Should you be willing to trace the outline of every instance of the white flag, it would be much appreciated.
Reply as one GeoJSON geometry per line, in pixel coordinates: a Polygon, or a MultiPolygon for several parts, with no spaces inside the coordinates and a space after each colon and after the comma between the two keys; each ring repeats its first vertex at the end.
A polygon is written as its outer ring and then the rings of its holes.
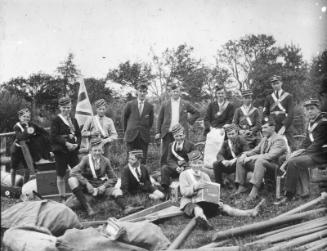
{"type": "Polygon", "coordinates": [[[90,103],[86,88],[84,83],[84,79],[82,78],[77,81],[80,83],[77,102],[75,117],[80,127],[83,125],[88,118],[93,116],[93,112],[92,107],[90,103]]]}

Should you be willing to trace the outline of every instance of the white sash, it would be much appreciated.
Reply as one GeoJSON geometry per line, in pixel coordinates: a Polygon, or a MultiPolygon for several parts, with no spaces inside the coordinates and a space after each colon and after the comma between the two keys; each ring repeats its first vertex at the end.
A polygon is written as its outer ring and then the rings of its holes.
{"type": "Polygon", "coordinates": [[[99,117],[97,116],[94,117],[95,121],[96,127],[99,129],[102,136],[104,137],[108,136],[105,134],[105,132],[102,126],[101,125],[100,120],[99,122],[99,117]]]}
{"type": "Polygon", "coordinates": [[[65,117],[62,116],[62,114],[58,114],[58,116],[70,129],[70,131],[73,135],[75,131],[75,128],[73,128],[73,124],[71,124],[67,121],[65,117]]]}
{"type": "Polygon", "coordinates": [[[313,133],[314,129],[318,126],[318,122],[319,121],[315,122],[311,127],[309,122],[308,128],[309,136],[311,142],[314,142],[313,133]]]}
{"type": "Polygon", "coordinates": [[[229,147],[233,158],[236,158],[236,155],[232,149],[232,144],[231,140],[228,139],[227,142],[228,140],[228,145],[229,147]]]}
{"type": "Polygon", "coordinates": [[[271,110],[273,110],[277,105],[280,109],[280,110],[286,113],[286,109],[282,106],[281,101],[283,101],[288,95],[287,91],[286,93],[285,91],[278,100],[275,94],[276,93],[272,93],[271,95],[275,103],[272,105],[271,110]]]}
{"type": "Polygon", "coordinates": [[[138,182],[139,184],[140,182],[140,180],[137,174],[135,169],[129,164],[128,165],[131,172],[138,182]]]}
{"type": "Polygon", "coordinates": [[[24,129],[20,123],[21,122],[17,122],[16,125],[20,128],[23,133],[24,131],[24,129]]]}
{"type": "Polygon", "coordinates": [[[93,163],[92,156],[91,154],[88,155],[89,161],[89,163],[93,178],[97,179],[97,174],[96,176],[95,168],[93,163]]]}
{"type": "MultiPolygon", "coordinates": [[[[219,111],[217,113],[218,117],[219,116],[224,112],[227,107],[229,103],[228,101],[224,101],[223,105],[220,107],[219,106],[219,111]]],[[[218,105],[218,102],[217,103],[218,105]]]]}
{"type": "Polygon", "coordinates": [[[177,154],[175,150],[176,141],[174,141],[172,145],[172,149],[171,149],[174,156],[180,161],[185,161],[185,159],[177,154]]]}
{"type": "Polygon", "coordinates": [[[252,109],[250,107],[249,111],[246,111],[244,106],[241,106],[241,111],[242,111],[244,116],[245,116],[247,123],[248,121],[249,126],[253,126],[253,124],[249,116],[255,111],[255,109],[253,106],[252,109]]]}

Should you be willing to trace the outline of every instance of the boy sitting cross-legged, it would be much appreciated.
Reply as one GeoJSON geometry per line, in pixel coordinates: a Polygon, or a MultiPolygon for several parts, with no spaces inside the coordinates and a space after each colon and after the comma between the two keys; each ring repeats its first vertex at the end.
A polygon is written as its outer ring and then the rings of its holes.
{"type": "MultiPolygon", "coordinates": [[[[90,140],[91,146],[90,153],[82,158],[79,164],[72,169],[68,183],[72,191],[77,199],[72,204],[80,204],[87,211],[89,216],[95,215],[96,213],[87,200],[84,193],[88,194],[97,199],[107,197],[113,197],[118,206],[119,206],[124,210],[124,214],[129,214],[141,208],[126,206],[122,198],[122,191],[118,188],[114,187],[117,181],[117,178],[111,166],[109,159],[103,156],[103,146],[101,138],[94,138],[90,140]]],[[[68,201],[67,200],[67,205],[73,207],[68,201]]]]}
{"type": "Polygon", "coordinates": [[[189,154],[189,161],[190,169],[183,171],[180,175],[179,179],[180,185],[180,189],[182,196],[180,203],[180,207],[186,215],[191,216],[195,216],[198,224],[204,229],[207,230],[213,229],[213,227],[208,223],[207,216],[214,216],[219,213],[223,213],[232,216],[250,216],[255,217],[258,213],[260,206],[264,203],[263,199],[255,208],[247,210],[241,210],[222,203],[220,200],[216,203],[204,201],[199,202],[195,202],[194,198],[198,196],[199,191],[203,189],[211,183],[210,179],[208,175],[202,171],[203,166],[203,162],[201,154],[199,151],[195,150],[189,154]]]}

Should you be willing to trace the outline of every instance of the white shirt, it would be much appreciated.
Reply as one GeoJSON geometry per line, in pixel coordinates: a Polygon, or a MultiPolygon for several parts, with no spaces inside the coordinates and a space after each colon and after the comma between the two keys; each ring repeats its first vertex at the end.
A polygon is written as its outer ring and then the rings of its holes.
{"type": "MultiPolygon", "coordinates": [[[[279,100],[281,96],[283,91],[281,88],[279,91],[275,91],[274,90],[275,96],[277,92],[278,94],[278,98],[279,100]]],[[[277,99],[277,96],[276,97],[277,99]]]]}
{"type": "Polygon", "coordinates": [[[171,99],[171,121],[169,131],[171,131],[172,127],[177,124],[179,123],[179,112],[180,102],[180,98],[177,100],[171,99]]]}
{"type": "Polygon", "coordinates": [[[144,107],[144,104],[145,100],[142,101],[138,99],[138,103],[139,113],[141,115],[143,111],[144,107]],[[141,107],[141,111],[140,109],[140,105],[142,105],[141,107]]]}
{"type": "Polygon", "coordinates": [[[140,180],[137,174],[135,169],[137,169],[137,171],[141,174],[140,164],[139,166],[135,168],[133,167],[129,164],[128,165],[131,172],[138,182],[140,182],[140,180]]]}

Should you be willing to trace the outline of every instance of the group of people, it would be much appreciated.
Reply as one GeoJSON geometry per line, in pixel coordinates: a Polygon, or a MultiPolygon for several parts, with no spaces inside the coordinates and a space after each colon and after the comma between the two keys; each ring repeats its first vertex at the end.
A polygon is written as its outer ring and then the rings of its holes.
{"type": "MultiPolygon", "coordinates": [[[[282,89],[281,76],[273,76],[270,81],[274,93],[266,97],[262,117],[258,109],[252,105],[252,90],[242,90],[243,105],[237,108],[227,100],[224,88],[218,86],[215,91],[215,100],[208,106],[204,119],[204,135],[208,134],[215,127],[226,133],[225,139],[209,172],[203,169],[203,157],[188,138],[188,125],[194,123],[200,116],[199,110],[191,103],[181,98],[180,86],[175,83],[170,85],[170,98],[161,104],[155,128],[155,139],[161,139],[161,149],[160,164],[161,176],[160,183],[154,182],[146,165],[148,148],[150,141],[150,133],[154,120],[154,106],[146,100],[148,86],[142,83],[137,86],[137,98],[127,103],[123,110],[122,121],[127,152],[127,165],[120,169],[121,185],[117,185],[117,177],[110,163],[110,143],[118,138],[113,120],[105,116],[107,102],[102,99],[95,101],[96,115],[88,120],[80,130],[76,120],[71,114],[71,100],[67,97],[60,98],[58,104],[60,112],[52,122],[49,136],[50,142],[40,140],[47,132],[30,121],[30,110],[23,109],[18,112],[19,121],[15,126],[16,137],[12,153],[12,184],[14,184],[16,170],[20,161],[24,162],[20,145],[20,141],[26,141],[34,161],[41,163],[50,156],[50,150],[54,153],[57,171],[57,185],[60,196],[65,200],[65,177],[67,169],[70,168],[68,183],[78,203],[92,216],[96,213],[86,198],[86,194],[94,197],[111,196],[126,214],[139,209],[125,204],[122,198],[125,194],[146,193],[153,199],[165,199],[169,194],[169,189],[172,179],[179,179],[182,198],[180,207],[188,215],[196,215],[205,227],[209,227],[204,212],[214,210],[214,212],[222,211],[228,214],[250,216],[256,215],[258,207],[251,210],[237,210],[221,203],[215,206],[192,203],[190,198],[203,189],[211,174],[216,182],[224,186],[224,175],[235,173],[236,195],[248,191],[248,172],[252,173],[249,183],[253,186],[246,200],[253,200],[257,198],[266,173],[275,172],[294,148],[294,142],[292,132],[293,110],[294,106],[292,95],[282,89]],[[82,137],[90,138],[90,152],[79,160],[78,153],[82,137]]],[[[288,161],[286,173],[285,197],[283,201],[291,200],[296,194],[296,187],[299,177],[299,170],[304,172],[318,164],[327,163],[327,120],[325,99],[327,90],[325,82],[320,95],[321,100],[310,99],[304,103],[309,119],[307,138],[303,145],[304,149],[288,161]]]]}

